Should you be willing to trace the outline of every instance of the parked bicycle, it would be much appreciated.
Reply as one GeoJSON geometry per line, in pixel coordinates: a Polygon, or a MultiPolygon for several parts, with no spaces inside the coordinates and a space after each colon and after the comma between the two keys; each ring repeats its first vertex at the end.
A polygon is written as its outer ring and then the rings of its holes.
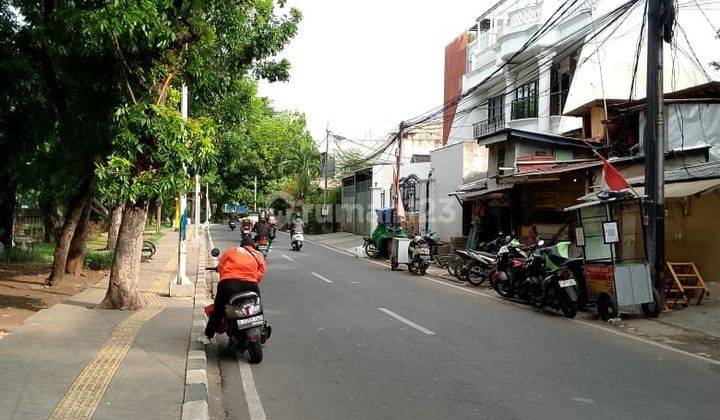
{"type": "Polygon", "coordinates": [[[144,262],[149,260],[153,257],[156,252],[156,248],[154,244],[150,241],[144,240],[143,242],[141,254],[141,261],[144,262]]]}

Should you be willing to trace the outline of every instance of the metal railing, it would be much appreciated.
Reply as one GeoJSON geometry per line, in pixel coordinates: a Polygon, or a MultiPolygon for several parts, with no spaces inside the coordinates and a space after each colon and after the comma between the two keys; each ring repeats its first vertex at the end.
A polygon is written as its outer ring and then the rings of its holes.
{"type": "Polygon", "coordinates": [[[530,5],[510,12],[508,16],[508,27],[512,29],[536,23],[540,21],[542,12],[542,2],[538,2],[537,4],[530,5]]]}
{"type": "Polygon", "coordinates": [[[538,100],[537,96],[530,96],[530,97],[518,99],[513,100],[511,104],[511,114],[513,120],[519,119],[530,118],[538,118],[538,100]]]}
{"type": "Polygon", "coordinates": [[[504,116],[500,115],[492,118],[477,122],[473,124],[473,137],[478,138],[485,135],[493,133],[505,128],[504,116]]]}
{"type": "Polygon", "coordinates": [[[496,60],[496,54],[494,50],[490,48],[496,43],[497,38],[495,32],[483,32],[473,41],[468,46],[467,52],[468,64],[468,72],[472,72],[485,65],[496,60]]]}

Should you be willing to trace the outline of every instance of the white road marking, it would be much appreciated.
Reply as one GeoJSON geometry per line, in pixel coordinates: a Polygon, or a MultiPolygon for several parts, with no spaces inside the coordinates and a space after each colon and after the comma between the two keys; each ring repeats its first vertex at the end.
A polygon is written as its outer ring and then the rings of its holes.
{"type": "Polygon", "coordinates": [[[295,260],[290,257],[284,254],[282,254],[282,257],[289,261],[293,262],[295,260]]]}
{"type": "Polygon", "coordinates": [[[594,400],[586,398],[578,397],[571,397],[571,400],[578,402],[582,402],[588,404],[594,404],[594,400]]]}
{"type": "MultiPolygon", "coordinates": [[[[674,353],[680,354],[715,365],[720,365],[720,361],[706,357],[667,345],[620,331],[601,325],[578,319],[568,320],[568,321],[575,322],[610,333],[646,344],[661,348],[674,353]]],[[[413,279],[420,278],[443,286],[457,289],[467,293],[498,301],[512,303],[497,296],[469,289],[465,286],[461,286],[449,283],[445,280],[441,280],[426,276],[412,276],[413,279]]],[[[353,255],[309,239],[307,241],[335,252],[349,256],[354,257],[353,255]]],[[[359,260],[385,267],[389,267],[389,264],[362,258],[359,260]]]]}
{"type": "Polygon", "coordinates": [[[263,406],[256,388],[250,365],[243,361],[238,360],[238,364],[242,380],[242,383],[251,420],[265,420],[266,417],[263,406]]]}
{"type": "Polygon", "coordinates": [[[332,281],[321,275],[314,272],[311,272],[312,275],[328,283],[333,283],[332,281]]]}
{"type": "Polygon", "coordinates": [[[434,335],[434,332],[415,323],[389,310],[385,308],[377,308],[382,312],[422,332],[428,335],[434,335]]]}

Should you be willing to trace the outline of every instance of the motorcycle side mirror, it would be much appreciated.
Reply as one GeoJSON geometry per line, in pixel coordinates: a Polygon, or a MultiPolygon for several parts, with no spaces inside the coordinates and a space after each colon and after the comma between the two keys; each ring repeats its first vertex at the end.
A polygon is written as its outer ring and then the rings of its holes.
{"type": "Polygon", "coordinates": [[[541,239],[541,240],[538,241],[538,246],[544,246],[545,242],[545,241],[541,239]]]}
{"type": "Polygon", "coordinates": [[[216,257],[218,257],[220,254],[220,250],[217,248],[213,248],[211,251],[211,256],[216,257]]]}

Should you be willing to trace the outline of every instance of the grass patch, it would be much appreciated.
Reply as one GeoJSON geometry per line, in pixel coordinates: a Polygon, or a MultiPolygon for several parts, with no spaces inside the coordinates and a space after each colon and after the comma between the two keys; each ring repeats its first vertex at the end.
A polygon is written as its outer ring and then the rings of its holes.
{"type": "Polygon", "coordinates": [[[33,250],[27,250],[16,248],[6,248],[4,253],[0,258],[0,262],[2,265],[9,264],[17,264],[40,265],[51,264],[53,260],[53,255],[55,247],[54,243],[37,242],[33,250]]]}
{"type": "MultiPolygon", "coordinates": [[[[6,248],[4,254],[0,255],[0,266],[5,266],[11,264],[36,265],[51,265],[53,261],[53,255],[55,248],[55,242],[47,243],[40,241],[35,244],[34,250],[27,250],[16,248],[6,248]]],[[[107,269],[111,267],[114,252],[104,250],[107,244],[107,232],[88,235],[86,243],[84,261],[84,267],[95,270],[107,269]]],[[[161,227],[160,233],[157,233],[154,226],[147,229],[144,233],[144,239],[156,244],[162,236],[171,229],[165,226],[161,227]]]]}
{"type": "Polygon", "coordinates": [[[114,251],[86,251],[83,263],[84,267],[93,270],[100,270],[107,269],[111,268],[114,255],[114,251]]]}

